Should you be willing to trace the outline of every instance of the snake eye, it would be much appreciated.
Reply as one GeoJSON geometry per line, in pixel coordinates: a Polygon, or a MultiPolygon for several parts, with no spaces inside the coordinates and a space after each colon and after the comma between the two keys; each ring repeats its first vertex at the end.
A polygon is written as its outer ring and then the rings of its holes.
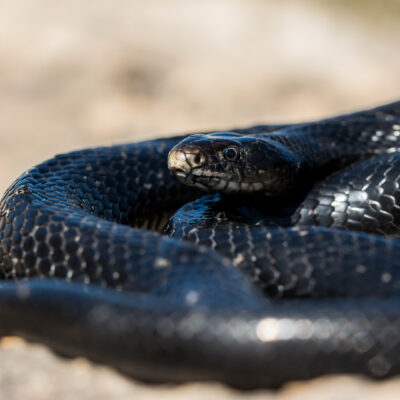
{"type": "Polygon", "coordinates": [[[238,159],[239,157],[239,151],[237,147],[232,146],[224,149],[223,153],[226,160],[230,161],[234,161],[238,159]]]}

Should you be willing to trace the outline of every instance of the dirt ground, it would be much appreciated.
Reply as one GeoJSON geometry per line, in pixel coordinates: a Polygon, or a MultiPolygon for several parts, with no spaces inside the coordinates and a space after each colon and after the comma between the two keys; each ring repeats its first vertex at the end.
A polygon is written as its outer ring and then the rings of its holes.
{"type": "MultiPolygon", "coordinates": [[[[131,0],[85,2],[76,0],[63,1],[41,0],[0,1],[0,193],[27,168],[55,154],[85,147],[139,140],[188,131],[219,129],[258,123],[308,120],[376,105],[398,99],[400,92],[400,74],[399,29],[400,4],[398,0],[301,1],[257,0],[252,1],[228,0],[154,0],[150,2],[131,0]]],[[[152,399],[201,399],[206,398],[231,399],[323,399],[398,399],[400,379],[377,383],[349,377],[331,377],[304,383],[290,384],[279,391],[238,392],[216,384],[190,384],[177,387],[150,386],[130,381],[105,368],[91,365],[83,360],[67,361],[55,357],[44,348],[9,339],[0,345],[0,397],[6,399],[152,399]]]]}

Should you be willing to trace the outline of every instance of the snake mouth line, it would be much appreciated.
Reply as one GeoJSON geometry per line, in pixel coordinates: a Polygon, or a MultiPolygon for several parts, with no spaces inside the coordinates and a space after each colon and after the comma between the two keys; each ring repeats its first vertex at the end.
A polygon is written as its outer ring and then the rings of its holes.
{"type": "Polygon", "coordinates": [[[238,182],[220,177],[206,176],[190,173],[192,174],[188,174],[181,170],[175,170],[174,173],[178,180],[187,185],[197,187],[203,190],[216,191],[228,193],[251,193],[260,191],[264,189],[267,182],[238,182]]]}
{"type": "Polygon", "coordinates": [[[180,182],[186,185],[194,187],[197,187],[205,191],[210,190],[208,186],[200,182],[199,179],[201,177],[194,175],[190,173],[188,174],[184,171],[180,169],[175,168],[171,170],[171,171],[180,182]]]}

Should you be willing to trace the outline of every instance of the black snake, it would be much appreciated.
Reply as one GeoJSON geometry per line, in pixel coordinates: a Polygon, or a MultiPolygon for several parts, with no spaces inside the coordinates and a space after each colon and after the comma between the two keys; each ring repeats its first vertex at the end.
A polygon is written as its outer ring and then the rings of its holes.
{"type": "Polygon", "coordinates": [[[400,246],[396,238],[400,231],[400,101],[385,106],[312,123],[283,126],[259,126],[206,136],[176,137],[117,146],[90,149],[59,155],[25,172],[6,192],[0,204],[0,334],[16,335],[45,344],[65,356],[82,356],[114,367],[128,375],[147,381],[217,380],[239,387],[278,386],[293,379],[306,379],[329,373],[361,373],[378,379],[400,373],[400,246]],[[179,180],[202,189],[249,192],[245,195],[212,194],[202,198],[203,192],[180,183],[167,168],[168,154],[175,145],[169,159],[170,167],[179,180]],[[157,232],[168,218],[182,206],[164,228],[164,236],[157,232]]]}

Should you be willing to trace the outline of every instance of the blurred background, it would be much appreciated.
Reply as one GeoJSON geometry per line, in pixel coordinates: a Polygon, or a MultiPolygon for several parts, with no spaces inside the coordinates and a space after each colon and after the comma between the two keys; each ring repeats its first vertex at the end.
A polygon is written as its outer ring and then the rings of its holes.
{"type": "Polygon", "coordinates": [[[0,192],[26,168],[58,153],[87,146],[137,140],[187,131],[224,128],[257,123],[306,120],[371,106],[396,99],[400,92],[400,0],[297,0],[293,1],[275,0],[206,0],[198,1],[176,0],[59,1],[45,0],[0,1],[0,192]]]}
{"type": "MultiPolygon", "coordinates": [[[[400,0],[205,0],[199,1],[177,0],[98,0],[94,1],[70,0],[0,0],[0,192],[27,168],[55,154],[85,147],[139,140],[178,133],[243,126],[263,122],[303,121],[374,106],[397,99],[400,93],[400,0]]],[[[19,388],[20,367],[32,372],[32,365],[42,361],[29,361],[30,347],[3,346],[4,357],[0,355],[0,391],[12,387],[19,388]],[[12,351],[17,351],[17,361],[13,361],[12,351]]],[[[39,399],[44,387],[52,387],[48,380],[49,373],[43,372],[28,388],[31,399],[38,386],[39,399]]],[[[324,397],[334,399],[337,392],[327,389],[324,397]]],[[[57,369],[50,360],[50,375],[53,379],[57,369]]],[[[23,398],[9,389],[8,398],[23,398]]],[[[56,398],[51,390],[48,398],[56,398]]],[[[357,392],[346,390],[352,396],[357,392]]],[[[348,398],[342,392],[340,399],[348,398]]]]}

